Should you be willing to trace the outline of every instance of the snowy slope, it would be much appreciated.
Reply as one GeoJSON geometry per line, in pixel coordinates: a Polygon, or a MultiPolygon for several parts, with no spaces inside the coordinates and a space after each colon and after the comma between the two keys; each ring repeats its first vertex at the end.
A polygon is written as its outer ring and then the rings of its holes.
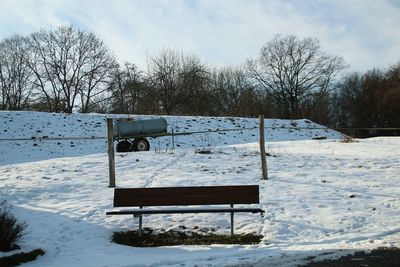
{"type": "MultiPolygon", "coordinates": [[[[9,164],[41,160],[45,159],[101,153],[106,152],[106,117],[130,117],[136,119],[143,119],[154,118],[155,116],[106,115],[96,114],[64,114],[37,112],[16,112],[0,111],[0,139],[28,138],[28,141],[0,141],[2,146],[0,153],[0,164],[9,164]],[[67,137],[104,137],[104,139],[86,140],[42,140],[49,138],[64,138],[67,137]]],[[[208,145],[217,146],[235,144],[243,144],[251,142],[257,142],[259,137],[258,130],[258,119],[226,117],[180,117],[164,116],[168,123],[168,132],[196,132],[201,131],[229,129],[254,128],[253,130],[234,131],[200,134],[185,136],[175,136],[175,146],[183,148],[196,147],[201,148],[208,145]]],[[[337,132],[327,129],[321,129],[322,126],[306,120],[275,120],[265,120],[265,135],[267,141],[299,140],[310,139],[316,136],[324,136],[328,138],[341,138],[337,132]],[[313,130],[304,130],[303,128],[320,128],[313,130]]],[[[156,149],[165,151],[173,146],[171,136],[162,138],[150,139],[152,150],[156,149]]]]}
{"type": "MultiPolygon", "coordinates": [[[[231,245],[161,247],[157,248],[133,248],[110,243],[112,231],[135,229],[138,222],[130,216],[105,216],[106,211],[112,209],[112,189],[108,187],[108,166],[104,140],[75,142],[67,141],[1,141],[0,196],[14,206],[15,215],[29,223],[30,233],[23,244],[23,250],[40,247],[47,253],[26,266],[233,266],[294,266],[307,256],[332,257],[357,249],[367,249],[382,246],[400,246],[400,149],[400,138],[373,138],[350,143],[342,143],[337,140],[341,135],[329,130],[287,130],[293,121],[268,120],[266,125],[275,127],[266,129],[268,158],[269,181],[260,181],[257,130],[200,136],[181,136],[176,140],[180,146],[172,153],[164,153],[170,138],[154,139],[151,144],[161,150],[138,153],[118,153],[116,157],[117,186],[140,187],[245,184],[260,184],[260,205],[266,212],[265,218],[252,214],[235,214],[235,229],[237,233],[254,232],[265,236],[260,244],[251,246],[231,245]],[[212,154],[194,154],[195,148],[201,147],[212,142],[212,154]],[[326,135],[329,140],[308,140],[315,135],[326,135]]],[[[104,117],[100,115],[67,115],[27,112],[1,112],[1,138],[43,136],[72,136],[104,136],[104,117]]],[[[183,225],[190,231],[214,231],[228,234],[230,223],[228,214],[188,214],[184,215],[153,215],[144,217],[144,226],[160,230],[179,229],[183,225]]],[[[180,117],[167,117],[170,124],[188,131],[221,128],[233,128],[232,118],[180,117]]],[[[257,120],[234,118],[234,122],[243,127],[257,126],[257,120]]],[[[308,125],[319,128],[315,123],[295,120],[298,126],[308,125]]]]}

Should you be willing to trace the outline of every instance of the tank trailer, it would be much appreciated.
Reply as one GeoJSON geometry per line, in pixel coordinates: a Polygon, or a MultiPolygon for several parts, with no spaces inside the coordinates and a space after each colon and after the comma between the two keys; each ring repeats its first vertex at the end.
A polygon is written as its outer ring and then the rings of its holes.
{"type": "Polygon", "coordinates": [[[150,149],[150,144],[147,138],[150,137],[154,138],[169,135],[167,132],[167,121],[163,118],[140,120],[135,120],[127,118],[119,119],[114,121],[114,140],[118,141],[116,148],[116,152],[149,151],[150,149]]]}

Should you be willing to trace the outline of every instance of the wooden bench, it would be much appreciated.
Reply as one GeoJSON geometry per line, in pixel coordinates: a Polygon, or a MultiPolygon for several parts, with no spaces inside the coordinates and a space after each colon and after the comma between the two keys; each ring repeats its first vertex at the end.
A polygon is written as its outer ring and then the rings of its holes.
{"type": "Polygon", "coordinates": [[[238,208],[233,207],[236,204],[259,204],[259,185],[234,185],[232,186],[212,186],[190,187],[170,187],[148,188],[116,188],[114,191],[114,207],[140,207],[133,209],[133,208],[110,211],[105,214],[110,215],[132,215],[139,218],[139,236],[142,236],[142,216],[146,214],[203,213],[231,213],[231,235],[234,235],[234,212],[240,212],[261,213],[263,216],[264,210],[257,208],[242,207],[238,208]],[[164,206],[190,206],[192,207],[181,208],[176,207],[170,208],[145,209],[142,207],[155,206],[159,207],[164,206]],[[214,205],[207,207],[193,207],[200,205],[214,205]],[[215,205],[231,205],[227,207],[216,207],[215,205]]]}

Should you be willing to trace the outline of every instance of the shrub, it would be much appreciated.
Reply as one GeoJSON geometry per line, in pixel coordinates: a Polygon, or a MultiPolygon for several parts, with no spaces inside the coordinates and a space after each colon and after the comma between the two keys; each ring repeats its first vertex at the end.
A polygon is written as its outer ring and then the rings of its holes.
{"type": "Polygon", "coordinates": [[[23,263],[29,262],[35,260],[38,256],[42,256],[46,253],[42,250],[40,249],[36,249],[32,251],[27,253],[24,252],[15,254],[9,256],[1,257],[0,260],[0,266],[18,266],[23,263]]]}
{"type": "MultiPolygon", "coordinates": [[[[212,154],[212,150],[213,146],[211,138],[206,134],[204,136],[200,138],[200,142],[201,144],[200,148],[196,148],[195,151],[196,154],[212,154]]],[[[198,141],[197,139],[196,141],[198,141]]]]}
{"type": "Polygon", "coordinates": [[[26,234],[26,230],[27,226],[26,222],[19,222],[11,212],[11,207],[4,201],[0,203],[0,251],[9,251],[20,248],[16,243],[21,240],[24,236],[26,234]]]}
{"type": "Polygon", "coordinates": [[[350,136],[343,134],[340,141],[342,143],[352,143],[356,141],[350,136]]]}

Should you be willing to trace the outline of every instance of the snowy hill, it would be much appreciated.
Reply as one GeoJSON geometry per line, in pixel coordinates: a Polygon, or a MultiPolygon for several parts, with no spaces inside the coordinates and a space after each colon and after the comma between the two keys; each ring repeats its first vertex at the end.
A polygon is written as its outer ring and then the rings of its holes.
{"type": "MultiPolygon", "coordinates": [[[[106,152],[106,117],[128,117],[127,115],[76,114],[67,114],[36,112],[16,112],[0,111],[0,137],[2,148],[0,154],[0,164],[9,164],[27,162],[53,158],[75,156],[106,152]],[[104,139],[80,140],[79,137],[104,137],[104,139]],[[61,140],[50,140],[48,139],[60,138],[61,140]],[[68,140],[62,140],[64,138],[72,138],[68,140]],[[29,139],[27,140],[14,140],[16,139],[29,139]]],[[[231,145],[258,142],[258,119],[226,117],[182,117],[164,116],[168,123],[168,133],[174,131],[174,133],[241,129],[246,128],[241,131],[212,132],[208,133],[175,137],[175,143],[177,147],[186,148],[194,147],[231,145]]],[[[289,120],[267,119],[265,123],[265,137],[267,141],[277,141],[308,140],[316,136],[324,136],[330,139],[340,139],[340,134],[324,127],[307,120],[289,120]],[[314,130],[302,129],[304,128],[314,128],[314,130]]],[[[170,136],[150,140],[153,149],[164,150],[172,147],[172,140],[170,136]]],[[[134,116],[128,116],[137,119],[149,119],[157,116],[134,116]]]]}
{"type": "MultiPolygon", "coordinates": [[[[105,212],[112,209],[113,189],[108,188],[108,162],[104,139],[92,140],[45,140],[54,137],[105,137],[105,116],[96,114],[82,115],[70,115],[30,112],[4,112],[0,113],[0,139],[20,138],[29,140],[1,141],[0,160],[0,196],[14,206],[14,212],[19,218],[28,222],[30,232],[21,247],[25,251],[35,248],[43,248],[47,253],[25,266],[295,266],[311,255],[320,258],[333,257],[360,249],[400,245],[400,149],[400,137],[376,138],[347,143],[339,142],[340,134],[327,129],[306,130],[301,128],[321,128],[321,126],[308,121],[266,120],[269,180],[261,181],[258,145],[258,129],[176,137],[177,148],[170,154],[170,137],[151,139],[153,150],[139,153],[116,153],[116,186],[145,187],[202,185],[260,184],[260,205],[266,212],[264,217],[252,214],[235,214],[235,232],[240,233],[256,233],[264,236],[259,245],[180,246],[151,248],[135,248],[110,243],[113,231],[136,229],[139,222],[130,216],[106,216],[105,212]],[[195,154],[194,149],[212,144],[212,154],[195,154]],[[310,140],[315,136],[326,136],[328,140],[310,140]]],[[[230,223],[228,214],[175,214],[144,216],[144,226],[159,230],[179,229],[184,231],[182,226],[191,231],[213,231],[229,234],[230,223]]],[[[257,127],[258,119],[191,117],[165,117],[175,132],[257,127]]]]}

